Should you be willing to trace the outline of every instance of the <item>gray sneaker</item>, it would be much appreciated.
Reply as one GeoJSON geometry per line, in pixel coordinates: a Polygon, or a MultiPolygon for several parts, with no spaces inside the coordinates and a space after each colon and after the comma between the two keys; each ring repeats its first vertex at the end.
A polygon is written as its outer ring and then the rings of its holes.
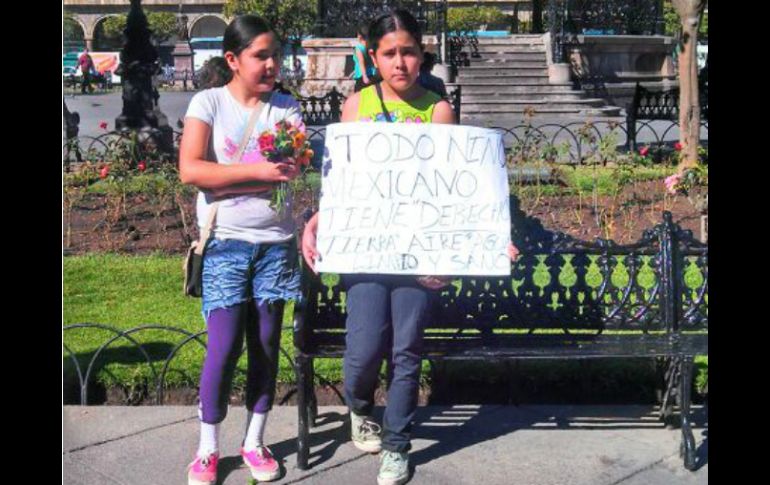
{"type": "Polygon", "coordinates": [[[350,413],[351,421],[351,438],[356,448],[369,453],[378,453],[381,449],[381,428],[370,416],[359,416],[352,412],[350,413]]]}
{"type": "Polygon", "coordinates": [[[409,461],[407,452],[396,452],[383,450],[380,455],[380,467],[377,480],[379,485],[401,485],[407,482],[409,478],[409,472],[408,465],[409,461]]]}

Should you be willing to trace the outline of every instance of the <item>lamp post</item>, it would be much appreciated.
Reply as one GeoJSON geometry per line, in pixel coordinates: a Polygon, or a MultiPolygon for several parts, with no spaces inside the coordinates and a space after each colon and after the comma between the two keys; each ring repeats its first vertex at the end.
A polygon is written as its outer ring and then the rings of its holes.
{"type": "Polygon", "coordinates": [[[151,42],[147,19],[141,8],[140,0],[132,0],[124,33],[126,40],[120,54],[121,63],[116,72],[121,77],[123,106],[121,115],[116,118],[115,125],[118,130],[125,131],[131,130],[145,132],[153,139],[160,150],[169,153],[173,153],[173,132],[165,116],[160,110],[158,103],[159,95],[154,83],[155,77],[160,71],[157,49],[151,42]]]}

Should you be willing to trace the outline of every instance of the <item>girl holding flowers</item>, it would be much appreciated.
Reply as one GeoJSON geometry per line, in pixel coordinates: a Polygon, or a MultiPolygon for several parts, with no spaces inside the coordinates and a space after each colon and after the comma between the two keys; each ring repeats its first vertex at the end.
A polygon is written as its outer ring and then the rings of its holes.
{"type": "Polygon", "coordinates": [[[200,383],[200,440],[196,455],[187,472],[189,485],[212,484],[216,483],[219,454],[219,425],[226,416],[233,374],[245,337],[248,357],[246,400],[248,417],[240,454],[256,480],[263,481],[274,480],[280,476],[280,467],[263,441],[266,419],[273,402],[278,363],[280,332],[285,300],[300,298],[300,276],[291,210],[291,197],[280,187],[300,175],[300,165],[307,165],[312,154],[307,147],[299,104],[293,97],[273,92],[279,65],[280,47],[270,27],[260,17],[245,15],[235,18],[225,30],[223,42],[224,60],[229,68],[223,84],[199,92],[193,97],[187,110],[179,160],[181,182],[198,186],[197,218],[200,228],[204,227],[210,214],[215,217],[203,260],[202,312],[208,329],[208,345],[200,383]]]}

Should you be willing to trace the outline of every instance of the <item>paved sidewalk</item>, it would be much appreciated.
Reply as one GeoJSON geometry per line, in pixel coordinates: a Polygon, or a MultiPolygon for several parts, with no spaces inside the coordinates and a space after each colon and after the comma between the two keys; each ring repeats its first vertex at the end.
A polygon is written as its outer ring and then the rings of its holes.
{"type": "MultiPolygon", "coordinates": [[[[708,432],[703,409],[695,409],[695,429],[699,468],[694,473],[685,470],[678,455],[680,431],[667,429],[657,420],[652,406],[488,406],[460,405],[420,407],[416,416],[410,460],[416,470],[410,484],[625,485],[708,484],[708,432]]],[[[112,484],[163,485],[186,484],[185,469],[197,446],[198,425],[196,408],[188,406],[94,407],[66,406],[63,411],[63,484],[68,485],[108,485],[112,484]]],[[[348,440],[349,430],[344,407],[332,406],[319,408],[319,425],[311,430],[311,469],[303,471],[296,468],[297,407],[277,405],[269,416],[266,438],[275,455],[283,459],[284,475],[276,484],[376,484],[378,458],[356,450],[348,440]]],[[[221,428],[222,454],[219,484],[248,484],[251,477],[237,454],[244,429],[245,409],[232,407],[221,428]]],[[[382,409],[378,408],[375,415],[381,417],[382,409]]]]}

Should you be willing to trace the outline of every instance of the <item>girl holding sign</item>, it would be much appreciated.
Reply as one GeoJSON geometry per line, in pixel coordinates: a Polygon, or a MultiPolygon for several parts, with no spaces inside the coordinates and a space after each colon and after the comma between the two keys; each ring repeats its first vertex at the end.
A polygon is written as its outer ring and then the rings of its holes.
{"type": "Polygon", "coordinates": [[[220,65],[226,61],[225,78],[211,88],[199,92],[192,98],[186,115],[179,162],[181,182],[198,186],[197,217],[200,227],[211,224],[211,237],[204,242],[202,308],[208,331],[208,345],[200,382],[200,440],[195,459],[188,467],[188,484],[216,484],[219,455],[219,425],[226,416],[232,379],[245,337],[248,356],[246,400],[248,419],[240,454],[256,480],[263,481],[274,480],[280,476],[279,465],[263,442],[266,419],[273,402],[279,355],[279,344],[284,301],[300,297],[300,275],[291,210],[278,212],[271,207],[271,193],[278,183],[290,181],[300,173],[295,163],[269,163],[261,154],[258,138],[262,130],[272,130],[276,123],[285,120],[304,129],[298,102],[293,97],[273,92],[280,61],[280,46],[270,27],[260,17],[246,15],[235,18],[225,29],[223,43],[224,60],[208,61],[220,65]]]}
{"type": "MultiPolygon", "coordinates": [[[[348,274],[341,277],[347,293],[346,348],[344,356],[344,395],[350,411],[352,441],[357,448],[372,453],[381,452],[378,485],[404,484],[409,478],[408,458],[411,424],[417,405],[421,360],[423,329],[429,318],[428,311],[435,291],[449,283],[450,279],[445,277],[366,274],[348,274]],[[384,357],[392,354],[393,375],[390,384],[382,429],[371,417],[380,366],[384,357]]],[[[452,106],[436,94],[425,89],[417,82],[423,57],[422,39],[418,22],[408,11],[396,10],[374,20],[369,29],[369,52],[384,81],[352,95],[343,106],[341,122],[376,121],[455,124],[452,106]]],[[[305,260],[312,269],[317,256],[316,238],[319,218],[317,212],[308,222],[303,235],[302,248],[305,260]]],[[[508,253],[514,260],[519,252],[511,245],[508,253]]]]}

